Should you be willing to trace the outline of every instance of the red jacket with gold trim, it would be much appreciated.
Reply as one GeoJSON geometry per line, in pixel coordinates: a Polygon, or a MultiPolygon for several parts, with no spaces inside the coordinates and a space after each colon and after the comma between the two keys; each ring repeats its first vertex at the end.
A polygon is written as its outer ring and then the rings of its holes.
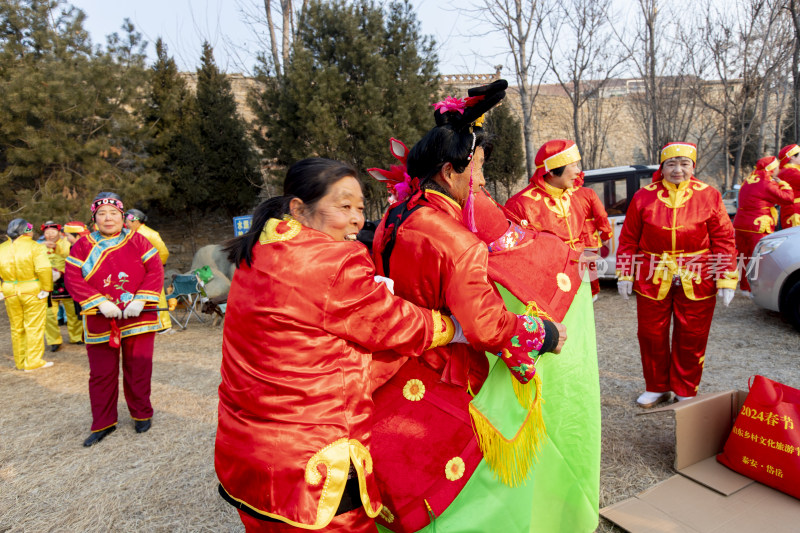
{"type": "Polygon", "coordinates": [[[542,180],[534,182],[520,192],[508,199],[505,205],[506,209],[519,218],[524,226],[530,226],[539,231],[545,231],[555,234],[574,250],[583,250],[582,234],[584,229],[585,208],[574,198],[574,189],[560,189],[550,186],[542,180]]]}
{"type": "Polygon", "coordinates": [[[393,349],[404,355],[417,355],[433,344],[438,335],[434,327],[434,314],[393,296],[384,284],[374,281],[374,264],[362,243],[334,241],[330,236],[292,220],[269,220],[253,250],[251,267],[242,261],[234,275],[228,298],[223,340],[215,466],[220,483],[229,496],[256,511],[299,527],[315,529],[326,526],[333,518],[342,497],[351,462],[357,471],[364,508],[374,518],[382,507],[372,472],[372,459],[369,452],[373,408],[369,368],[374,350],[393,349]]]}
{"type": "Polygon", "coordinates": [[[781,181],[779,182],[754,175],[745,179],[738,194],[738,207],[733,223],[736,230],[754,233],[774,233],[777,222],[777,212],[775,208],[775,204],[792,204],[793,194],[791,187],[788,183],[781,181]]]}
{"type": "MultiPolygon", "coordinates": [[[[484,351],[498,353],[514,334],[518,319],[515,314],[506,310],[497,290],[487,277],[488,251],[486,244],[463,225],[461,208],[454,200],[435,191],[427,190],[418,202],[422,207],[411,214],[399,227],[390,261],[390,276],[395,282],[396,294],[420,306],[440,310],[443,314],[454,315],[459,322],[470,344],[450,344],[425,352],[421,358],[429,368],[441,374],[443,382],[477,391],[488,373],[488,365],[484,351]]],[[[388,222],[385,216],[376,230],[373,253],[379,272],[384,276],[382,255],[388,222]]],[[[397,368],[388,368],[387,375],[397,368]]]]}
{"type": "Polygon", "coordinates": [[[633,280],[636,293],[655,300],[664,299],[674,281],[678,279],[688,299],[697,300],[713,297],[718,287],[735,289],[738,279],[734,230],[723,204],[719,191],[693,177],[678,186],[661,179],[636,192],[626,213],[626,217],[620,236],[617,257],[617,274],[620,280],[633,280]]]}
{"type": "MultiPolygon", "coordinates": [[[[96,231],[77,241],[71,248],[65,264],[65,281],[67,290],[72,298],[81,305],[82,311],[92,311],[107,299],[123,310],[132,300],[144,300],[146,308],[156,308],[163,287],[164,271],[157,251],[144,236],[124,228],[121,232],[111,237],[104,237],[96,231]]],[[[156,312],[142,312],[137,318],[116,319],[122,338],[139,334],[158,331],[162,329],[156,312]]],[[[84,318],[85,339],[87,344],[97,344],[110,341],[111,321],[95,310],[95,314],[87,314],[84,318]]]]}
{"type": "Polygon", "coordinates": [[[784,228],[800,226],[800,165],[788,164],[780,170],[778,177],[779,179],[789,184],[793,193],[792,201],[781,204],[780,211],[780,215],[781,227],[784,228]]]}
{"type": "Polygon", "coordinates": [[[588,187],[576,187],[573,193],[573,202],[582,207],[584,214],[584,223],[581,234],[581,240],[586,248],[600,248],[603,241],[607,241],[613,237],[613,229],[608,218],[607,213],[603,204],[595,191],[588,187]]]}

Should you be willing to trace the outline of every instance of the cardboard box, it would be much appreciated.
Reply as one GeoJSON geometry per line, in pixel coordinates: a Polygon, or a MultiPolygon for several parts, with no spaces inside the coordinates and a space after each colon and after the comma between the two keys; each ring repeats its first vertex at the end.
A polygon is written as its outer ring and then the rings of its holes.
{"type": "Polygon", "coordinates": [[[699,395],[694,399],[639,413],[645,415],[671,412],[675,425],[675,468],[677,474],[629,499],[603,508],[599,514],[631,533],[663,533],[667,532],[706,533],[771,533],[800,531],[800,500],[765,486],[731,470],[716,461],[716,454],[722,450],[746,395],[743,391],[730,391],[721,393],[699,395]]]}

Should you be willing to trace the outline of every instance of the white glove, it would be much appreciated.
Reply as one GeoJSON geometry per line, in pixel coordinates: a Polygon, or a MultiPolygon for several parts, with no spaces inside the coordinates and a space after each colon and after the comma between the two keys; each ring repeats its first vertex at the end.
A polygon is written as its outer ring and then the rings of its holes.
{"type": "Polygon", "coordinates": [[[1,291],[0,293],[0,301],[3,301],[5,298],[4,294],[1,291]]]}
{"type": "Polygon", "coordinates": [[[53,282],[55,282],[60,279],[62,275],[61,272],[55,269],[53,269],[53,273],[52,278],[53,278],[53,282]]]}
{"type": "Polygon", "coordinates": [[[722,301],[725,307],[728,307],[730,303],[734,297],[735,291],[734,289],[727,288],[723,288],[717,290],[717,296],[722,299],[722,301]]]}
{"type": "Polygon", "coordinates": [[[376,282],[385,284],[391,293],[394,294],[394,280],[390,278],[385,277],[376,275],[374,279],[376,282]]]}
{"type": "Polygon", "coordinates": [[[48,297],[49,293],[48,291],[41,291],[37,294],[37,298],[40,299],[45,299],[48,297]]]}
{"type": "Polygon", "coordinates": [[[633,282],[631,281],[619,280],[617,284],[619,294],[627,301],[632,293],[633,282]]]}
{"type": "Polygon", "coordinates": [[[454,316],[451,315],[450,317],[453,322],[455,327],[455,331],[453,339],[452,338],[451,343],[462,343],[469,344],[469,343],[464,334],[462,328],[459,323],[454,316]]]}
{"type": "Polygon", "coordinates": [[[142,311],[144,307],[145,302],[142,300],[133,300],[128,304],[123,313],[123,318],[129,318],[138,317],[142,311]]]}
{"type": "Polygon", "coordinates": [[[105,300],[99,304],[98,308],[101,314],[107,318],[111,319],[114,318],[120,318],[122,315],[122,311],[113,303],[107,300],[105,300]]]}

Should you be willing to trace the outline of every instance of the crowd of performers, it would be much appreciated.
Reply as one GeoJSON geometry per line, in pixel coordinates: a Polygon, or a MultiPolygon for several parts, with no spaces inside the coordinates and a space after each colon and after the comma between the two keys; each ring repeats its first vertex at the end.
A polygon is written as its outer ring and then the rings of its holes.
{"type": "MultiPolygon", "coordinates": [[[[283,195],[263,202],[255,210],[250,231],[225,243],[225,251],[237,269],[230,288],[224,331],[215,462],[220,495],[237,509],[247,531],[319,530],[324,531],[594,531],[598,520],[600,453],[600,404],[593,299],[597,294],[596,253],[614,237],[602,201],[583,181],[578,147],[570,140],[550,140],[539,148],[529,185],[501,206],[486,192],[483,168],[495,142],[482,130],[483,115],[504,98],[507,82],[500,80],[434,104],[435,126],[409,150],[400,140],[390,139],[391,152],[399,164],[369,172],[389,187],[390,204],[367,247],[356,240],[364,224],[364,198],[356,170],[347,164],[322,158],[302,159],[287,170],[283,195]]],[[[776,228],[778,203],[784,227],[800,224],[800,146],[789,145],[776,157],[763,158],[741,188],[738,213],[732,224],[717,190],[693,176],[698,154],[692,143],[672,142],[663,147],[653,180],[631,198],[617,249],[618,291],[626,300],[635,291],[638,333],[645,388],[636,403],[647,409],[673,397],[682,401],[697,395],[716,295],[728,306],[740,279],[737,251],[746,264],[758,240],[776,228]]],[[[169,253],[140,210],[125,211],[119,196],[101,192],[91,204],[94,232],[78,222],[44,224],[45,247],[31,240],[32,225],[18,218],[8,225],[8,240],[0,245],[0,279],[10,321],[16,366],[24,371],[45,368],[43,338],[56,349],[61,341],[51,300],[67,301],[70,342],[86,342],[90,368],[91,433],[84,446],[96,444],[117,427],[118,371],[122,360],[124,394],[138,433],[151,427],[150,381],[155,333],[169,327],[163,292],[163,266],[169,253]]]]}
{"type": "Polygon", "coordinates": [[[23,219],[12,219],[7,228],[8,239],[0,245],[0,297],[5,303],[11,327],[12,347],[16,368],[28,372],[51,367],[53,362],[44,360],[45,341],[51,352],[57,352],[63,343],[57,317],[59,305],[64,306],[69,342],[86,346],[90,369],[89,392],[92,418],[91,431],[83,446],[92,446],[116,429],[120,356],[122,365],[124,394],[137,433],[145,432],[150,428],[153,412],[150,396],[154,334],[171,328],[163,290],[164,274],[163,266],[168,257],[168,250],[158,233],[144,225],[146,217],[141,211],[133,209],[125,213],[122,201],[115,193],[99,193],[91,205],[93,231],[80,221],[70,221],[63,226],[50,220],[40,227],[44,237],[41,243],[33,241],[33,225],[23,219]]]}

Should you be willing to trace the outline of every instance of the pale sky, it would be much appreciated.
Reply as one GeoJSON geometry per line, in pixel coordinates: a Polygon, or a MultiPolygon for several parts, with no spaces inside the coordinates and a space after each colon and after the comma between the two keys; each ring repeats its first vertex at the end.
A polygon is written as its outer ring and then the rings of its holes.
{"type": "MultiPolygon", "coordinates": [[[[168,46],[169,54],[174,57],[181,70],[195,70],[198,65],[202,41],[207,39],[215,49],[215,58],[219,67],[228,72],[250,72],[255,62],[255,55],[260,47],[241,10],[240,5],[264,6],[262,0],[140,0],[134,2],[115,0],[74,0],[69,3],[83,10],[87,16],[85,26],[89,31],[95,44],[105,44],[105,36],[119,30],[125,18],[129,18],[149,43],[148,56],[154,57],[154,42],[159,35],[168,46]]],[[[505,56],[487,47],[487,41],[502,45],[502,39],[481,36],[463,37],[477,27],[473,18],[453,7],[457,1],[411,0],[416,7],[423,35],[433,35],[439,48],[439,67],[442,74],[469,73],[494,73],[494,65],[505,63],[505,56]]],[[[504,67],[503,74],[508,78],[513,78],[513,73],[504,67]]]]}

